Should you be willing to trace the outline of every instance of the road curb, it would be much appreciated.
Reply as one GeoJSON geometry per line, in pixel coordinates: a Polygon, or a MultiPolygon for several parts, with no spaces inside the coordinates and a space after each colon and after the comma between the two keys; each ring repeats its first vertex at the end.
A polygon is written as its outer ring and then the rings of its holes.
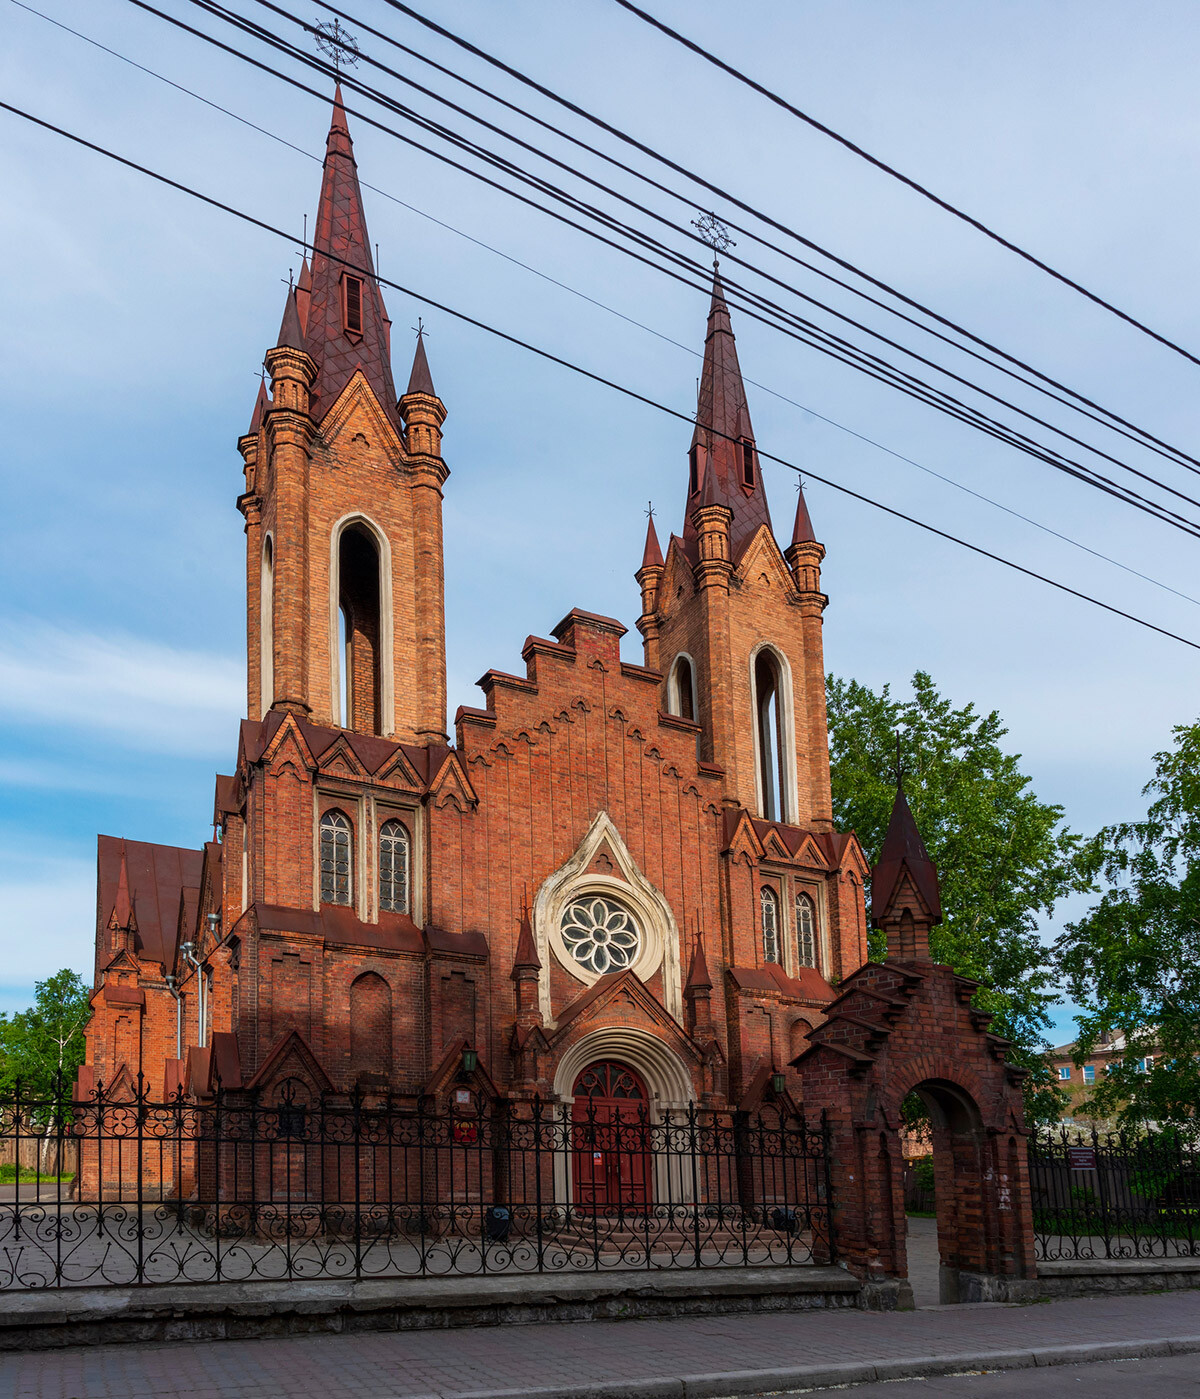
{"type": "Polygon", "coordinates": [[[455,1393],[452,1399],[746,1399],[750,1396],[820,1390],[840,1386],[987,1370],[1002,1371],[1200,1353],[1200,1335],[1129,1341],[1046,1346],[1027,1349],[935,1355],[682,1376],[678,1378],[656,1376],[641,1379],[523,1389],[485,1390],[455,1393]]]}

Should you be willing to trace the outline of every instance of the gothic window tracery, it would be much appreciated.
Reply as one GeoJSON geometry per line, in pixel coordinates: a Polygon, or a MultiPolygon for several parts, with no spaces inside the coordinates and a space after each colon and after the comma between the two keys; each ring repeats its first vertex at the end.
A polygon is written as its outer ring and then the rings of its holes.
{"type": "Polygon", "coordinates": [[[410,861],[411,844],[408,830],[400,820],[390,820],[381,825],[379,837],[379,910],[408,914],[410,910],[410,861]]]}
{"type": "Polygon", "coordinates": [[[353,889],[352,870],[353,839],[351,823],[344,813],[338,810],[324,812],[320,821],[319,840],[320,888],[321,903],[351,905],[353,889]]]}
{"type": "Polygon", "coordinates": [[[640,932],[630,913],[617,901],[598,895],[590,895],[573,900],[564,911],[560,927],[563,942],[570,955],[582,966],[600,975],[629,968],[636,960],[640,944],[640,932]]]}
{"type": "Polygon", "coordinates": [[[796,923],[797,957],[799,965],[814,968],[818,967],[815,906],[810,894],[802,892],[796,895],[796,923]]]}
{"type": "Polygon", "coordinates": [[[762,945],[764,962],[777,964],[782,962],[779,926],[779,913],[778,898],[774,890],[765,884],[760,892],[762,945]]]}

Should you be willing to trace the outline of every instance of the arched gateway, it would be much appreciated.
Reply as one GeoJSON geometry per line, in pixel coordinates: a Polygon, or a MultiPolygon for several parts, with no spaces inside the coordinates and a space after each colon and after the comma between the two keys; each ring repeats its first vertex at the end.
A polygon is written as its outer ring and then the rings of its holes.
{"type": "Polygon", "coordinates": [[[1025,1070],[1007,1062],[1008,1042],[988,1031],[989,1015],[971,1005],[978,983],[930,960],[928,932],[941,916],[936,870],[925,850],[901,790],[872,883],[872,921],[888,935],[886,961],[866,964],[843,981],[822,1025],[809,1034],[810,1045],[792,1062],[802,1075],[804,1101],[825,1103],[832,1136],[833,1189],[839,1254],[860,1277],[882,1279],[907,1277],[901,1104],[916,1091],[929,1111],[932,1132],[942,1302],[988,1300],[1021,1295],[1015,1281],[1036,1276],[1022,1091],[1025,1070]]]}

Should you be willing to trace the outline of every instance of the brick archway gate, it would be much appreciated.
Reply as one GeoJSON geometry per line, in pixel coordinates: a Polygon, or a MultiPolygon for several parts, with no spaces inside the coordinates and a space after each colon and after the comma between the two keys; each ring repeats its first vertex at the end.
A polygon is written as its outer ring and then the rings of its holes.
{"type": "Polygon", "coordinates": [[[809,1047],[792,1062],[802,1077],[804,1104],[825,1107],[832,1135],[833,1186],[838,1253],[853,1271],[868,1280],[905,1279],[907,1267],[900,1108],[908,1093],[916,1091],[928,1107],[932,1121],[942,1301],[992,1300],[1020,1293],[1013,1283],[1036,1275],[1022,1085],[1026,1070],[1007,1062],[1008,1043],[987,1030],[990,1016],[970,1004],[980,984],[930,960],[927,932],[940,917],[937,877],[901,791],[872,883],[872,921],[887,933],[888,955],[884,963],[869,963],[844,980],[823,1024],[811,1033],[809,1047]]]}

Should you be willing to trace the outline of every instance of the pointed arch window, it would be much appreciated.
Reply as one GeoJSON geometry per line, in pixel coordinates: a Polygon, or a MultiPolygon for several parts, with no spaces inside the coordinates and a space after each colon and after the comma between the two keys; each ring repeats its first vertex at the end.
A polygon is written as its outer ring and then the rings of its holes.
{"type": "Polygon", "coordinates": [[[667,704],[669,713],[688,720],[695,721],[696,717],[694,674],[691,658],[681,653],[672,664],[667,687],[667,704]]]}
{"type": "Polygon", "coordinates": [[[795,903],[797,951],[798,963],[802,966],[818,968],[816,907],[810,894],[802,892],[797,894],[795,903]]]}
{"type": "Polygon", "coordinates": [[[274,599],[274,549],[272,536],[268,533],[264,539],[260,579],[260,695],[261,709],[264,716],[270,709],[274,700],[273,647],[274,633],[273,603],[274,599]]]}
{"type": "Polygon", "coordinates": [[[699,488],[699,449],[698,445],[693,444],[689,451],[689,496],[696,494],[699,488]]]}
{"type": "Polygon", "coordinates": [[[780,964],[782,960],[779,926],[779,907],[778,896],[771,887],[764,885],[760,892],[762,949],[764,962],[780,964]]]}
{"type": "Polygon", "coordinates": [[[379,548],[372,534],[361,525],[354,524],[341,532],[338,547],[338,611],[342,720],[345,727],[369,734],[382,733],[382,583],[379,548]]]}
{"type": "Polygon", "coordinates": [[[754,691],[758,760],[758,772],[761,800],[761,815],[768,820],[788,820],[784,797],[786,791],[780,667],[776,656],[765,648],[758,652],[754,662],[754,691]]]}
{"type": "Polygon", "coordinates": [[[353,892],[352,868],[353,864],[353,837],[351,824],[347,816],[339,810],[330,810],[321,815],[319,833],[320,896],[322,903],[351,905],[353,892]]]}
{"type": "Polygon", "coordinates": [[[408,829],[400,820],[389,820],[381,826],[379,836],[379,910],[406,914],[410,912],[411,841],[408,829]]]}

